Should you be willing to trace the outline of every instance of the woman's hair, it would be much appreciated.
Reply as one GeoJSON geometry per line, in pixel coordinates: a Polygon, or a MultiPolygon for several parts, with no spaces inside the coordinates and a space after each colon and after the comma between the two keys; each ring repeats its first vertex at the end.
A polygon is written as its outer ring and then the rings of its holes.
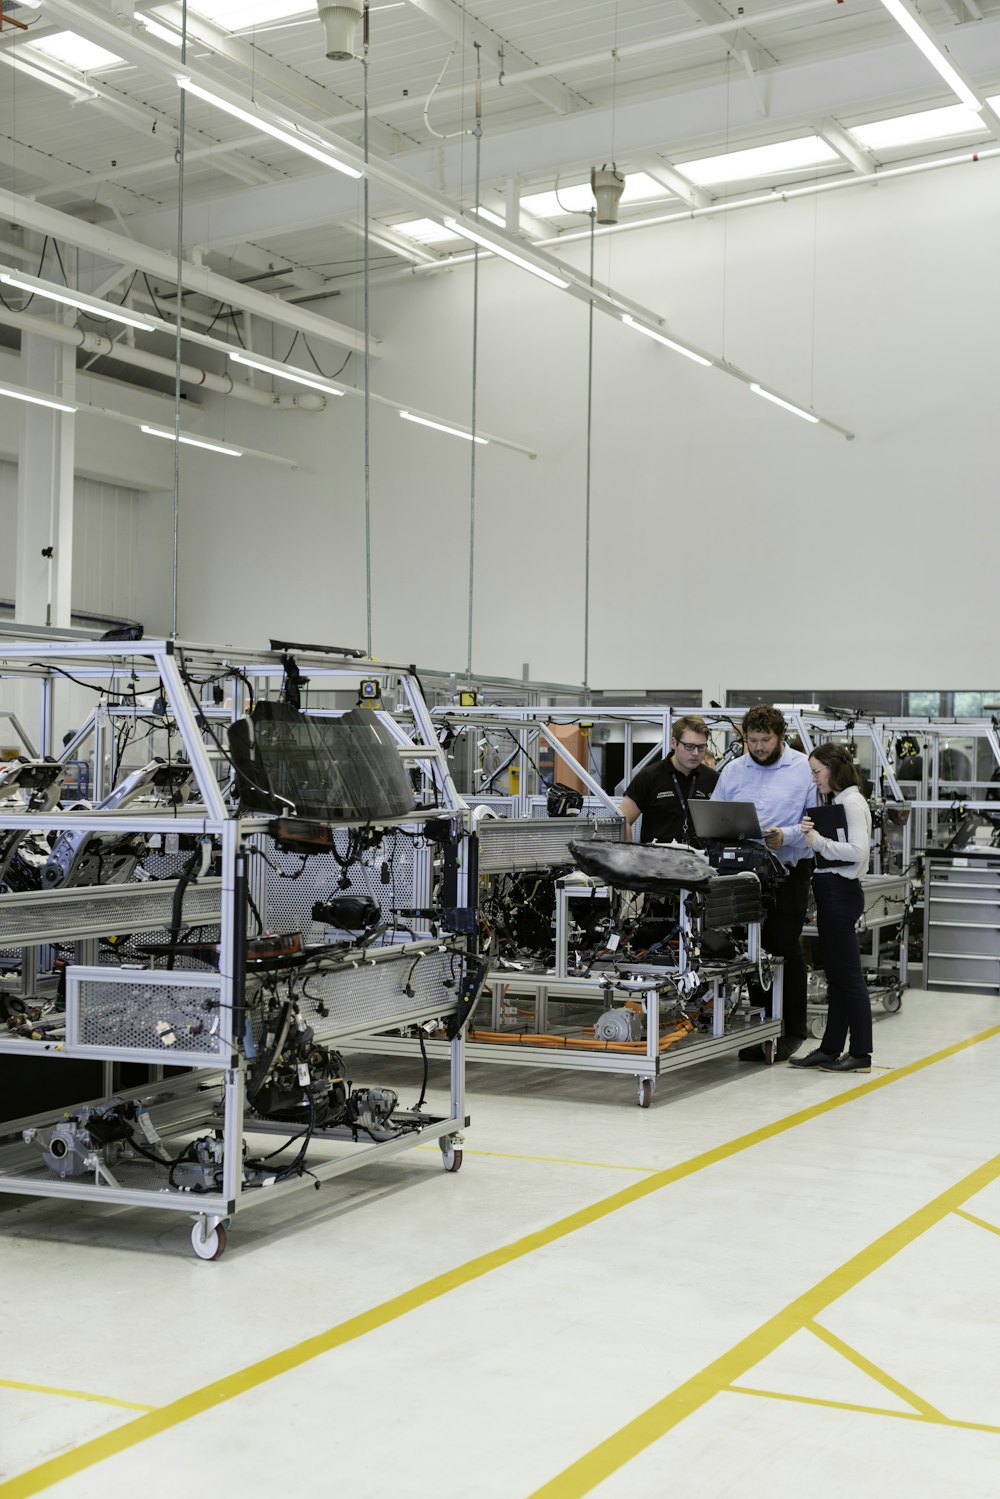
{"type": "Polygon", "coordinates": [[[827,742],[814,746],[809,757],[828,768],[830,788],[833,795],[853,785],[861,789],[862,782],[851,751],[846,745],[833,742],[827,742]]]}

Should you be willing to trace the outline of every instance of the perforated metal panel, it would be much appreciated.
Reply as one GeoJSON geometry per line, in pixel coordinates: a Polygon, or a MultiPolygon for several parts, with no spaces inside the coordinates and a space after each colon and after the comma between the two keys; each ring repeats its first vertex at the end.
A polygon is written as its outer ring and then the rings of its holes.
{"type": "Polygon", "coordinates": [[[461,956],[433,951],[418,958],[415,953],[389,957],[379,962],[359,966],[343,965],[336,970],[308,978],[304,987],[296,986],[296,996],[302,1013],[321,1039],[332,1040],[340,1033],[381,1025],[388,1029],[402,1017],[437,1007],[437,1013],[444,1016],[454,1012],[463,977],[463,964],[461,956]],[[408,996],[407,986],[414,992],[408,996]]]}
{"type": "MultiPolygon", "coordinates": [[[[176,880],[142,882],[124,886],[84,887],[58,891],[0,895],[0,946],[4,947],[119,933],[146,932],[170,925],[176,880]]],[[[188,886],[183,901],[183,924],[191,926],[220,920],[222,880],[210,878],[188,886]]]]}
{"type": "Polygon", "coordinates": [[[187,1065],[215,1065],[231,1056],[229,1012],[222,999],[222,980],[215,974],[125,971],[71,966],[67,971],[67,1048],[79,1054],[109,1056],[127,1054],[128,1059],[187,1065]]]}
{"type": "Polygon", "coordinates": [[[509,819],[516,817],[517,798],[513,797],[487,794],[483,795],[476,794],[465,797],[470,807],[487,807],[498,817],[509,819]]]}
{"type": "Polygon", "coordinates": [[[478,827],[479,847],[479,873],[488,874],[519,870],[548,869],[573,862],[569,843],[593,840],[623,842],[624,824],[620,818],[596,822],[581,818],[487,820],[478,827]]]}
{"type": "MultiPolygon", "coordinates": [[[[391,834],[348,868],[349,888],[340,890],[341,869],[330,855],[311,856],[303,866],[302,856],[278,849],[268,837],[256,841],[268,860],[262,917],[271,932],[303,931],[310,941],[334,940],[337,930],[312,921],[312,906],[340,894],[371,897],[380,908],[383,921],[390,921],[392,909],[425,905],[424,895],[416,889],[417,861],[412,840],[400,834],[391,834]],[[382,865],[388,865],[389,881],[382,883],[382,865]]],[[[334,837],[340,857],[346,856],[349,834],[341,829],[334,837]]],[[[390,931],[384,940],[394,940],[390,931]]]]}
{"type": "MultiPolygon", "coordinates": [[[[607,820],[610,816],[609,810],[605,802],[596,796],[590,795],[584,797],[578,818],[585,819],[596,818],[600,820],[607,820]]],[[[535,796],[527,799],[529,816],[533,818],[549,818],[547,796],[535,796]]]]}

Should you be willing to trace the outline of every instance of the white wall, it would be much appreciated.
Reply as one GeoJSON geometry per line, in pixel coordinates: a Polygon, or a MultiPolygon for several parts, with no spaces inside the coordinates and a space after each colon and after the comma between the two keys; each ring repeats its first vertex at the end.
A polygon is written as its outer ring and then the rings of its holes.
{"type": "MultiPolygon", "coordinates": [[[[997,632],[990,600],[997,464],[1000,307],[995,291],[1000,165],[991,162],[599,241],[597,277],[667,316],[672,332],[734,362],[857,433],[852,443],[772,407],[717,371],[697,367],[602,315],[595,317],[590,684],[661,685],[699,681],[709,690],[794,680],[831,688],[982,684],[994,679],[997,632]]],[[[478,451],[474,668],[486,672],[580,681],[583,671],[587,312],[583,305],[495,261],[481,266],[479,425],[539,449],[534,462],[496,446],[478,451]]],[[[328,415],[259,421],[229,406],[228,436],[256,431],[258,446],[302,456],[297,475],[259,468],[240,478],[239,492],[189,500],[182,570],[181,632],[259,642],[269,634],[365,643],[360,404],[343,400],[328,415]],[[236,589],[211,585],[221,568],[236,589]]],[[[374,651],[385,658],[464,668],[468,598],[469,452],[466,444],[414,427],[375,407],[371,461],[374,651]]],[[[469,419],[472,272],[459,271],[373,289],[373,325],[385,340],[385,358],[372,364],[375,390],[465,422],[469,419]]]]}
{"type": "MultiPolygon", "coordinates": [[[[1000,217],[1000,164],[993,161],[600,241],[596,276],[669,317],[670,331],[736,363],[857,433],[853,444],[770,406],[718,371],[699,368],[602,315],[595,317],[590,684],[636,686],[699,682],[714,696],[727,687],[799,682],[830,688],[981,686],[995,680],[997,631],[992,600],[1000,330],[995,267],[1000,217]]],[[[498,261],[481,265],[478,425],[538,449],[536,461],[495,446],[477,450],[474,670],[579,682],[583,673],[587,308],[498,261]]],[[[362,403],[344,398],[321,415],[266,413],[206,396],[203,429],[300,461],[295,473],[258,462],[185,454],[182,484],[179,632],[189,637],[256,645],[274,636],[365,645],[362,403]]],[[[384,659],[464,669],[467,643],[470,447],[372,407],[373,651],[384,659]]],[[[460,270],[372,288],[372,326],[384,339],[384,357],[371,364],[374,390],[463,422],[470,417],[472,270],[460,270]]]]}

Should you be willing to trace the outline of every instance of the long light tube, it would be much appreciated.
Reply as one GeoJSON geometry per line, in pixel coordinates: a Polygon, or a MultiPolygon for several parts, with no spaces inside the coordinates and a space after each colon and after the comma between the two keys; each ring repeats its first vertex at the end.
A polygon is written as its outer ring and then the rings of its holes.
{"type": "Polygon", "coordinates": [[[100,97],[97,91],[84,85],[78,85],[62,79],[40,67],[35,65],[16,55],[9,49],[1,49],[0,59],[14,69],[67,95],[76,102],[86,102],[100,97]]]}
{"type": "Polygon", "coordinates": [[[17,400],[71,414],[77,411],[77,406],[55,400],[9,386],[0,384],[0,396],[10,397],[17,400]]]}
{"type": "Polygon", "coordinates": [[[475,230],[470,228],[453,218],[443,218],[444,226],[456,234],[470,240],[491,252],[526,270],[561,289],[568,289],[570,282],[541,267],[475,230]]]}
{"type": "Polygon", "coordinates": [[[143,424],[139,428],[145,434],[205,449],[228,456],[243,457],[243,450],[234,447],[196,438],[143,424]]]}
{"type": "Polygon", "coordinates": [[[401,418],[428,427],[483,445],[488,445],[489,440],[461,429],[418,416],[406,410],[401,410],[399,414],[401,418]]]}
{"type": "Polygon", "coordinates": [[[181,88],[258,130],[311,157],[325,165],[355,179],[360,179],[363,173],[340,160],[317,139],[311,139],[292,123],[272,121],[267,115],[244,108],[224,97],[203,88],[185,76],[179,76],[177,82],[181,88]]]}
{"type": "Polygon", "coordinates": [[[228,350],[228,357],[235,362],[315,389],[334,396],[343,396],[344,391],[332,384],[296,367],[289,367],[278,361],[247,354],[242,351],[228,350]]]}
{"type": "Polygon", "coordinates": [[[153,331],[154,323],[133,313],[124,311],[116,304],[66,288],[60,288],[25,274],[0,269],[0,282],[43,298],[87,312],[99,317],[113,320],[143,331],[153,331]]]}
{"type": "Polygon", "coordinates": [[[904,0],[880,0],[884,7],[911,39],[959,99],[971,110],[979,112],[984,106],[945,56],[919,18],[904,0]]]}
{"type": "Polygon", "coordinates": [[[630,315],[624,314],[621,321],[628,326],[701,365],[711,367],[713,361],[675,342],[664,335],[646,326],[630,315]]]}
{"type": "Polygon", "coordinates": [[[750,388],[752,392],[764,398],[811,423],[819,423],[819,417],[787,401],[768,391],[755,382],[750,382],[750,388]]]}

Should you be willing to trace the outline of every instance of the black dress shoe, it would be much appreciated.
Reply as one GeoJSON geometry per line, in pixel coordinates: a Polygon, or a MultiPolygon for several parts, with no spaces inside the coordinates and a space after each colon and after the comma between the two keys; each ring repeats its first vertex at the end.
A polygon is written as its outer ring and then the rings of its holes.
{"type": "Polygon", "coordinates": [[[819,1064],[824,1070],[838,1072],[871,1072],[871,1056],[859,1056],[846,1054],[838,1059],[824,1062],[819,1064]]]}
{"type": "Polygon", "coordinates": [[[778,1039],[776,1050],[776,1061],[780,1062],[791,1060],[794,1054],[803,1043],[803,1039],[791,1036],[783,1036],[778,1039]]]}
{"type": "Polygon", "coordinates": [[[740,1049],[738,1053],[738,1060],[748,1062],[764,1063],[765,1059],[762,1043],[758,1043],[754,1045],[740,1049]]]}
{"type": "Polygon", "coordinates": [[[796,1067],[815,1067],[828,1068],[837,1063],[839,1059],[835,1054],[827,1053],[819,1048],[803,1056],[793,1056],[789,1058],[789,1064],[796,1067]]]}

